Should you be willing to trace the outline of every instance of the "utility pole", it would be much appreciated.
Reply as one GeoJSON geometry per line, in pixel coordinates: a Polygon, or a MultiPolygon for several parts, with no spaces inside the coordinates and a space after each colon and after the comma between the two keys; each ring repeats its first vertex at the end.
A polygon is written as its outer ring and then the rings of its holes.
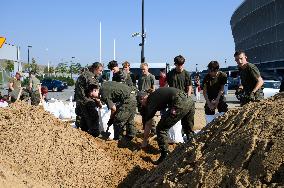
{"type": "Polygon", "coordinates": [[[141,49],[141,63],[144,63],[145,62],[144,49],[145,39],[144,24],[144,0],[142,0],[142,31],[141,38],[142,36],[141,49]]]}
{"type": "Polygon", "coordinates": [[[28,46],[28,71],[30,74],[30,66],[29,53],[29,49],[33,47],[32,46],[28,46]]]}

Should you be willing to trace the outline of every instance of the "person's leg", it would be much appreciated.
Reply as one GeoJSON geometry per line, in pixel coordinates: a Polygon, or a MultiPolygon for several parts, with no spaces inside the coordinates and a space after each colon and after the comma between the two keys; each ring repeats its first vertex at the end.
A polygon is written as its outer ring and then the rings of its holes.
{"type": "Polygon", "coordinates": [[[192,138],[194,135],[193,126],[194,128],[194,121],[195,107],[194,103],[189,103],[191,102],[187,103],[187,107],[183,108],[183,111],[186,112],[187,112],[185,116],[181,119],[182,128],[185,135],[186,135],[187,139],[188,140],[192,139],[192,138]]]}
{"type": "Polygon", "coordinates": [[[88,129],[88,133],[95,137],[99,136],[100,135],[99,126],[99,117],[98,112],[96,108],[97,107],[95,102],[88,102],[85,106],[84,111],[84,115],[87,125],[88,129]]]}
{"type": "Polygon", "coordinates": [[[228,110],[228,106],[226,102],[222,99],[220,99],[220,100],[217,107],[218,108],[218,112],[220,113],[223,112],[227,112],[228,110]]]}

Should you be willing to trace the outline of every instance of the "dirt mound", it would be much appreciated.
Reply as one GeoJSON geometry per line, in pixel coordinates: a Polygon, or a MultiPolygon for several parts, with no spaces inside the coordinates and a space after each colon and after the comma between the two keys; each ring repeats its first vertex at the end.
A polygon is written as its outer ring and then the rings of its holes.
{"type": "Polygon", "coordinates": [[[220,117],[211,123],[209,127],[204,129],[204,132],[196,137],[195,141],[179,146],[174,151],[161,165],[147,174],[136,183],[136,187],[152,187],[156,186],[161,187],[267,187],[265,186],[275,187],[284,185],[284,93],[281,93],[271,99],[246,105],[242,108],[227,112],[224,116],[220,117]]]}
{"type": "Polygon", "coordinates": [[[147,154],[143,151],[132,151],[138,148],[141,140],[126,144],[122,142],[106,141],[95,138],[77,129],[73,129],[68,123],[61,122],[40,107],[29,106],[23,103],[17,103],[8,108],[0,108],[0,187],[107,187],[128,186],[154,166],[150,162],[146,162],[141,158],[150,157],[154,154],[158,153],[147,154]]]}

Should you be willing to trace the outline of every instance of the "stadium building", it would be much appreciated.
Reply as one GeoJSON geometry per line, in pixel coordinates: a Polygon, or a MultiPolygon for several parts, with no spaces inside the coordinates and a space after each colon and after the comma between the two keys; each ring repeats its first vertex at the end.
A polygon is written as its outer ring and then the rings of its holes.
{"type": "Polygon", "coordinates": [[[284,0],[245,0],[234,12],[231,18],[230,22],[236,50],[243,50],[246,52],[249,62],[257,65],[259,69],[263,72],[267,72],[268,71],[278,73],[283,76],[284,72],[284,0]]]}

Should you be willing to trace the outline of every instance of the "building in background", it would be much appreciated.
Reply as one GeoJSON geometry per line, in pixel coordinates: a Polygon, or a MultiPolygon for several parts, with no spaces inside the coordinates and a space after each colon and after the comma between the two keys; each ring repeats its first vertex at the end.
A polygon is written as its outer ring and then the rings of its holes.
{"type": "Polygon", "coordinates": [[[248,61],[255,64],[263,72],[273,72],[278,73],[283,76],[284,72],[284,0],[245,0],[235,11],[232,16],[230,22],[236,50],[244,50],[248,57],[248,61]]]}

